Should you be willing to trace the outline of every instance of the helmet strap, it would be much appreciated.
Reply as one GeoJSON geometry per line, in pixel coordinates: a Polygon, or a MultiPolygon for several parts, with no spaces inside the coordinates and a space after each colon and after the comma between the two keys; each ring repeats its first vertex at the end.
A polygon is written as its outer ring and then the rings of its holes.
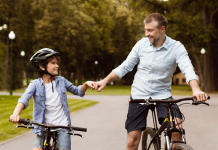
{"type": "MultiPolygon", "coordinates": [[[[44,75],[45,74],[49,74],[51,77],[52,88],[52,92],[54,92],[53,83],[52,82],[54,79],[56,75],[53,75],[48,72],[46,66],[44,66],[45,70],[43,70],[44,75]]],[[[40,68],[40,70],[41,70],[41,69],[40,68]]]]}

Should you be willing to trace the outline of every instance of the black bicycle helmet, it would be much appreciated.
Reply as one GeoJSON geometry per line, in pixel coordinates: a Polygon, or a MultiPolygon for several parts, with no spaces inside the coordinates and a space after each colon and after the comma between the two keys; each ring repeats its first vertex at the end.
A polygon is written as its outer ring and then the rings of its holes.
{"type": "Polygon", "coordinates": [[[39,67],[39,63],[42,62],[48,58],[54,55],[60,55],[59,53],[52,50],[53,49],[46,48],[45,48],[38,50],[30,59],[30,60],[33,66],[37,68],[39,67]]]}
{"type": "MultiPolygon", "coordinates": [[[[51,80],[54,79],[55,75],[50,74],[47,70],[47,68],[48,67],[44,66],[45,70],[41,70],[39,66],[39,62],[40,63],[46,60],[46,59],[55,55],[60,55],[60,53],[56,52],[51,49],[47,48],[43,48],[43,49],[38,50],[30,59],[31,62],[34,67],[38,70],[44,74],[49,74],[51,76],[51,80]]],[[[54,93],[53,87],[53,83],[52,86],[52,90],[54,93]]]]}

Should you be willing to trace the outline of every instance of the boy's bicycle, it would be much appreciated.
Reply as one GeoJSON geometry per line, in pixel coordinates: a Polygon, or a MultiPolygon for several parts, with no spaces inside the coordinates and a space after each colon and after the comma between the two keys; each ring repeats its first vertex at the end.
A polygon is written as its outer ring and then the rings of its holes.
{"type": "MultiPolygon", "coordinates": [[[[162,132],[164,132],[165,140],[164,150],[172,150],[172,145],[175,143],[179,143],[174,148],[174,150],[194,150],[190,146],[186,144],[185,134],[185,130],[183,129],[177,129],[174,120],[174,115],[172,111],[172,105],[177,103],[179,102],[191,100],[193,101],[190,103],[183,103],[180,105],[185,104],[190,104],[195,105],[204,104],[209,106],[209,104],[204,102],[197,102],[196,97],[187,97],[189,98],[175,99],[170,100],[150,99],[137,99],[131,100],[128,102],[133,103],[144,103],[144,104],[137,107],[136,110],[140,107],[146,106],[152,111],[152,115],[154,127],[153,128],[149,127],[147,127],[142,136],[142,150],[161,150],[161,136],[162,132]],[[158,105],[163,105],[166,104],[167,112],[167,117],[162,124],[158,130],[156,115],[155,111],[155,107],[158,105]],[[171,141],[171,138],[172,132],[176,132],[180,133],[182,137],[182,141],[171,141]]],[[[210,96],[208,96],[208,99],[210,99],[210,96]]],[[[178,125],[182,123],[177,123],[177,125],[178,125]]],[[[185,120],[181,121],[184,122],[184,121],[185,120]]]]}
{"type": "Polygon", "coordinates": [[[84,128],[69,126],[56,126],[49,124],[43,124],[31,121],[32,120],[26,119],[20,119],[19,123],[25,124],[16,126],[17,128],[20,127],[31,129],[37,128],[31,125],[37,125],[43,127],[44,136],[43,145],[42,149],[45,150],[58,150],[57,135],[57,130],[62,128],[67,129],[71,130],[70,131],[65,133],[72,135],[83,137],[81,134],[77,134],[73,132],[75,131],[73,130],[86,132],[88,128],[84,128]],[[23,125],[27,125],[25,126],[23,125]]]}

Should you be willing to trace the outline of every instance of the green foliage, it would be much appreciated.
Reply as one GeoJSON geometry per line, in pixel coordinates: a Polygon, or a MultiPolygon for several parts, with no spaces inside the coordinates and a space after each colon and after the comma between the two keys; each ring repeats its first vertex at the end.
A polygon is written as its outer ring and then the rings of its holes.
{"type": "Polygon", "coordinates": [[[4,61],[5,55],[7,49],[5,48],[7,48],[5,44],[4,46],[4,43],[0,43],[0,89],[1,91],[3,87],[3,83],[4,77],[3,79],[4,74],[3,76],[4,65],[4,61]]]}
{"type": "MultiPolygon", "coordinates": [[[[191,50],[190,42],[187,37],[191,36],[195,43],[195,48],[198,55],[202,47],[209,42],[213,43],[211,47],[215,52],[217,48],[216,42],[211,42],[217,40],[217,30],[218,22],[216,18],[218,13],[216,0],[207,1],[199,0],[193,1],[171,0],[166,1],[154,0],[69,0],[28,0],[24,1],[20,0],[2,0],[0,6],[0,26],[7,23],[8,29],[0,31],[0,43],[10,46],[10,40],[8,40],[8,34],[12,29],[16,35],[14,42],[13,72],[13,90],[22,87],[22,79],[27,77],[27,82],[31,78],[33,79],[37,77],[36,72],[31,65],[29,61],[30,57],[39,49],[47,47],[60,52],[61,61],[60,64],[60,75],[77,84],[81,84],[84,79],[98,80],[105,77],[113,69],[123,62],[137,41],[144,37],[143,21],[150,13],[159,12],[165,15],[169,22],[166,34],[174,39],[180,41],[184,44],[188,51],[191,59],[193,59],[195,54],[191,50]],[[203,14],[202,8],[205,8],[206,22],[202,19],[203,14]],[[19,53],[24,50],[26,55],[22,58],[19,53]],[[25,70],[26,77],[22,76],[25,70]],[[97,65],[94,64],[95,61],[99,61],[97,65]]],[[[126,81],[121,83],[131,84],[134,73],[130,73],[124,78],[126,81]]],[[[10,55],[8,59],[10,64],[10,55]]],[[[8,78],[10,73],[8,72],[8,78]]]]}
{"type": "MultiPolygon", "coordinates": [[[[10,115],[13,114],[14,109],[17,104],[17,102],[19,98],[19,96],[0,96],[0,119],[0,142],[2,142],[9,139],[24,133],[30,131],[30,130],[23,128],[16,128],[16,125],[9,122],[10,115]]],[[[95,101],[83,100],[68,99],[69,108],[70,112],[72,112],[80,110],[94,105],[98,103],[98,102],[95,101]]],[[[27,118],[32,119],[33,102],[32,98],[29,102],[29,105],[20,115],[21,118],[27,118]]]]}

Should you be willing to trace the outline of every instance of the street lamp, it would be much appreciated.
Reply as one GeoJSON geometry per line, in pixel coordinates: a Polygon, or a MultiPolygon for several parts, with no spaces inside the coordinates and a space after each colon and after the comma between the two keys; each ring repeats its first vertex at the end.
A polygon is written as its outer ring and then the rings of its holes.
{"type": "MultiPolygon", "coordinates": [[[[202,83],[202,89],[204,92],[204,56],[203,59],[203,64],[202,71],[203,69],[202,74],[202,80],[203,78],[202,83]]],[[[203,47],[200,52],[201,52],[202,55],[204,55],[206,51],[205,50],[203,47]]]]}
{"type": "MultiPolygon", "coordinates": [[[[23,58],[25,56],[25,52],[23,51],[22,50],[20,54],[22,57],[22,68],[24,71],[23,58]]],[[[23,72],[23,76],[22,79],[23,81],[24,74],[23,72]]]]}
{"type": "Polygon", "coordinates": [[[3,26],[4,29],[7,29],[7,25],[5,23],[3,26]]]}
{"type": "Polygon", "coordinates": [[[12,95],[12,84],[13,70],[13,40],[15,39],[15,35],[13,31],[11,31],[8,36],[9,36],[9,38],[11,41],[11,77],[10,82],[11,80],[10,85],[10,95],[12,95]]]}
{"type": "Polygon", "coordinates": [[[94,63],[95,65],[94,69],[95,75],[95,79],[97,82],[97,67],[96,67],[98,63],[97,59],[94,63]]]}

